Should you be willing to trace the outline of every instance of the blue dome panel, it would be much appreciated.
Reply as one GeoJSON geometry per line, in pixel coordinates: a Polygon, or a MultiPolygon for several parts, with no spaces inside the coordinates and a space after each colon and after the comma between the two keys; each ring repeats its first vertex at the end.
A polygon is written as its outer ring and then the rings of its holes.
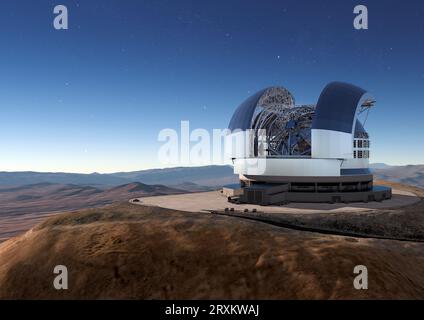
{"type": "Polygon", "coordinates": [[[354,131],[355,119],[358,108],[364,96],[367,92],[361,88],[350,84],[339,82],[332,82],[325,87],[320,96],[316,107],[314,119],[312,125],[312,129],[319,129],[330,130],[348,133],[353,133],[354,131]]]}
{"type": "Polygon", "coordinates": [[[230,121],[228,128],[232,131],[239,129],[240,130],[247,130],[251,128],[251,124],[253,115],[256,107],[258,103],[262,96],[269,88],[266,88],[256,93],[243,102],[236,110],[233,115],[230,121]]]}

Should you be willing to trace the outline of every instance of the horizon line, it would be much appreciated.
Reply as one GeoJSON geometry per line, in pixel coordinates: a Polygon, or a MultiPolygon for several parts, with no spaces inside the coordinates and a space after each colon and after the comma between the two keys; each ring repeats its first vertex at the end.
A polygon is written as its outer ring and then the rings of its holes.
{"type": "MultiPolygon", "coordinates": [[[[61,174],[59,173],[68,174],[93,175],[94,174],[104,175],[120,173],[127,173],[144,171],[159,170],[171,169],[184,168],[192,168],[213,167],[217,167],[232,166],[229,164],[211,164],[207,165],[183,165],[168,167],[158,167],[148,168],[136,170],[127,170],[129,171],[122,170],[102,172],[94,171],[90,172],[64,171],[48,171],[26,170],[0,170],[0,173],[36,173],[57,174],[61,174]]],[[[412,164],[413,163],[405,164],[394,164],[382,162],[376,162],[374,163],[370,163],[370,166],[378,164],[392,167],[413,166],[417,166],[424,165],[424,163],[420,163],[412,164]]]]}

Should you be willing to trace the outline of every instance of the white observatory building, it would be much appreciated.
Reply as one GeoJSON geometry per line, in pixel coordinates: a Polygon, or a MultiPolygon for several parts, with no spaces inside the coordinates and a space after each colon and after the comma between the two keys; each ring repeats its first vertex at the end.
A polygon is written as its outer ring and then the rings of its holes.
{"type": "Polygon", "coordinates": [[[250,97],[237,108],[229,124],[231,134],[227,136],[227,143],[230,147],[228,155],[233,161],[235,174],[239,174],[241,189],[229,197],[230,201],[265,205],[272,204],[283,204],[289,202],[328,202],[379,201],[391,198],[391,188],[373,186],[373,176],[369,169],[370,139],[363,125],[376,101],[363,89],[347,83],[334,82],[327,85],[322,92],[316,105],[296,105],[294,96],[286,89],[281,87],[273,87],[264,89],[250,97]]]}

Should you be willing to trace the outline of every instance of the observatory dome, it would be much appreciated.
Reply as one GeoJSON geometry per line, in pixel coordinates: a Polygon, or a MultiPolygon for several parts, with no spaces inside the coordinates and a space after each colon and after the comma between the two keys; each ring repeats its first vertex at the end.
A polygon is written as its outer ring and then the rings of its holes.
{"type": "MultiPolygon", "coordinates": [[[[229,127],[230,131],[251,129],[257,132],[264,129],[267,137],[267,157],[290,156],[310,156],[312,147],[311,144],[311,131],[316,115],[316,105],[296,105],[294,96],[285,87],[270,87],[256,93],[243,102],[236,110],[230,122],[229,127]]],[[[354,133],[354,138],[368,138],[368,135],[361,122],[356,118],[354,133]]]]}
{"type": "Polygon", "coordinates": [[[229,202],[266,205],[273,204],[283,204],[291,202],[324,202],[328,203],[382,201],[391,197],[391,188],[373,188],[373,176],[369,169],[370,143],[369,137],[363,125],[371,108],[375,102],[364,89],[348,83],[332,82],[323,89],[316,104],[312,105],[298,105],[293,95],[285,87],[271,87],[261,90],[244,101],[235,111],[229,123],[230,131],[226,137],[228,156],[232,161],[234,168],[234,173],[239,175],[240,189],[228,192],[229,202]]]}

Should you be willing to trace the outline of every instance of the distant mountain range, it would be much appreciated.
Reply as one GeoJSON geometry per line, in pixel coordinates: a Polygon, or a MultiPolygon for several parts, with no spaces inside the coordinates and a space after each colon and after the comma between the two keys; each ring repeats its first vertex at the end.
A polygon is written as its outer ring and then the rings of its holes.
{"type": "MultiPolygon", "coordinates": [[[[139,182],[145,184],[160,184],[179,189],[190,191],[200,191],[208,189],[238,182],[238,177],[233,172],[233,168],[229,166],[204,166],[202,167],[183,167],[146,170],[130,172],[122,172],[107,174],[94,173],[90,174],[60,173],[18,172],[0,172],[0,186],[18,186],[41,183],[68,184],[90,186],[102,189],[128,184],[134,182],[139,182]]],[[[377,179],[381,179],[408,184],[416,186],[424,187],[424,165],[391,166],[383,163],[378,163],[370,165],[377,179]]]]}
{"type": "Polygon", "coordinates": [[[409,165],[405,166],[387,166],[379,168],[373,169],[374,174],[376,179],[386,180],[405,184],[414,186],[423,187],[424,189],[424,165],[409,165]]]}
{"type": "Polygon", "coordinates": [[[126,202],[130,199],[147,196],[178,194],[188,192],[185,191],[160,185],[148,185],[136,182],[107,189],[101,189],[91,186],[84,186],[72,184],[64,184],[42,183],[13,187],[0,187],[0,242],[29,229],[44,219],[48,216],[64,211],[75,210],[85,208],[101,206],[115,202],[126,202]]]}
{"type": "Polygon", "coordinates": [[[67,184],[100,186],[113,186],[126,184],[132,182],[124,178],[120,178],[109,174],[100,174],[96,173],[88,174],[64,173],[55,173],[33,172],[29,171],[27,172],[0,172],[0,185],[15,186],[43,183],[67,184]]]}
{"type": "Polygon", "coordinates": [[[385,169],[391,167],[391,166],[384,163],[372,163],[371,165],[370,163],[370,168],[373,169],[385,169]]]}
{"type": "MultiPolygon", "coordinates": [[[[75,210],[90,207],[96,207],[115,202],[148,196],[208,191],[224,185],[238,182],[238,177],[233,174],[233,168],[228,166],[207,166],[203,167],[186,167],[105,174],[44,173],[32,172],[0,172],[0,241],[27,230],[50,215],[63,211],[75,210]]],[[[424,187],[424,165],[398,166],[390,166],[380,163],[371,166],[377,179],[388,180],[416,186],[424,187]]]]}
{"type": "Polygon", "coordinates": [[[130,172],[121,172],[109,174],[101,174],[97,173],[87,174],[65,173],[16,172],[0,172],[0,186],[17,186],[42,183],[69,184],[92,186],[101,188],[121,185],[136,182],[147,184],[159,184],[180,187],[186,190],[186,186],[189,191],[203,187],[211,187],[220,186],[233,183],[238,180],[237,176],[233,174],[233,169],[229,166],[206,166],[202,167],[184,167],[161,169],[146,170],[130,172]]]}

